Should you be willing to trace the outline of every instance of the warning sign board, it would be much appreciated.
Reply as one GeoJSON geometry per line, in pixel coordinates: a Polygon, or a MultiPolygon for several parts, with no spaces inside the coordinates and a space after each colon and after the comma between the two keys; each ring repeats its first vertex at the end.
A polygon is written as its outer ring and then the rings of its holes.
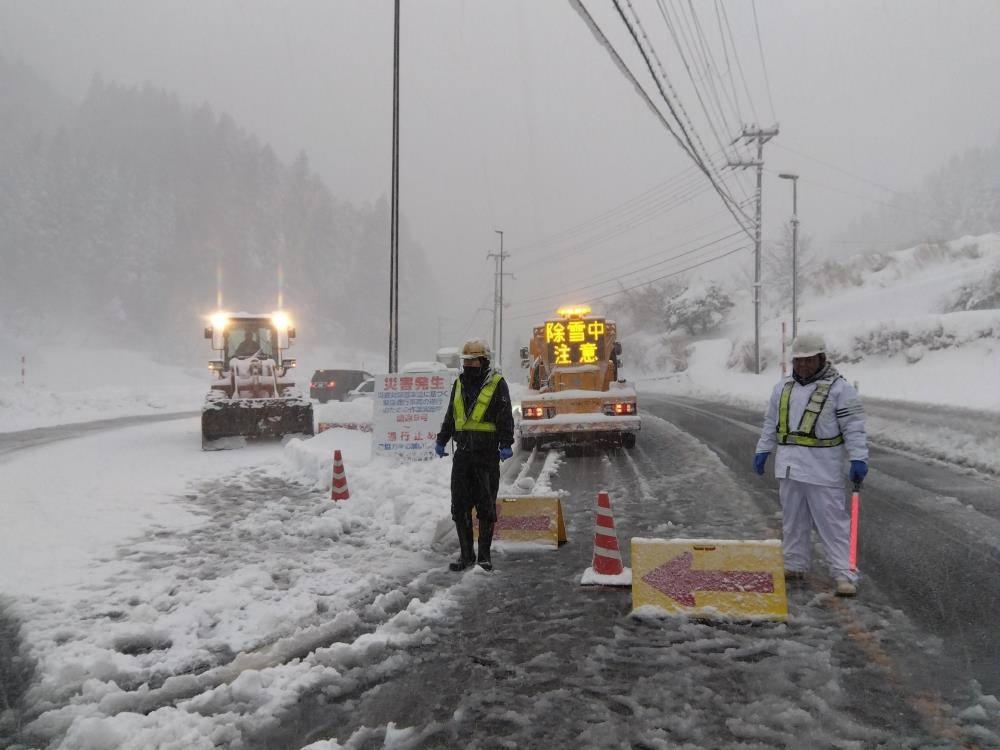
{"type": "Polygon", "coordinates": [[[373,418],[374,448],[377,453],[390,454],[418,459],[433,459],[436,434],[441,425],[447,410],[454,376],[448,371],[443,370],[438,372],[420,373],[394,373],[377,375],[374,379],[373,405],[373,418]]]}
{"type": "MultiPolygon", "coordinates": [[[[497,520],[494,530],[494,541],[537,543],[558,548],[559,544],[567,541],[567,537],[560,500],[554,496],[535,496],[501,497],[497,499],[497,520]]],[[[478,538],[478,522],[475,532],[478,538]]]]}
{"type": "Polygon", "coordinates": [[[633,609],[649,605],[662,609],[669,613],[723,620],[787,620],[787,609],[781,540],[742,541],[738,540],[687,539],[672,540],[632,538],[631,543],[631,563],[633,571],[633,609]]]}

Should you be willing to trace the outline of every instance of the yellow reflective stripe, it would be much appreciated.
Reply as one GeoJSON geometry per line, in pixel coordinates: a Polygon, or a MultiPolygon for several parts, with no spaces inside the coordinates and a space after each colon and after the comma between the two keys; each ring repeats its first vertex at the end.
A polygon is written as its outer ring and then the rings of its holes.
{"type": "Polygon", "coordinates": [[[797,430],[791,433],[788,428],[789,420],[790,396],[795,381],[790,381],[784,385],[779,402],[778,424],[776,430],[778,443],[782,445],[796,445],[806,447],[834,447],[844,443],[843,435],[838,435],[832,438],[816,438],[815,431],[817,420],[828,398],[832,383],[828,382],[818,383],[804,411],[797,430]]]}
{"type": "Polygon", "coordinates": [[[470,416],[466,417],[464,402],[462,395],[462,388],[460,379],[456,381],[455,395],[453,402],[453,413],[456,431],[472,431],[495,432],[496,428],[495,424],[482,421],[486,411],[495,393],[498,384],[502,376],[496,372],[480,391],[470,416]]]}
{"type": "Polygon", "coordinates": [[[455,425],[455,430],[460,431],[464,429],[466,421],[464,402],[462,397],[461,384],[460,380],[456,380],[453,401],[453,414],[455,425]]]}
{"type": "Polygon", "coordinates": [[[807,447],[834,447],[845,443],[843,436],[839,435],[833,438],[817,438],[795,433],[790,433],[783,435],[778,435],[778,441],[780,445],[795,445],[807,447]]]}
{"type": "Polygon", "coordinates": [[[777,431],[780,435],[789,433],[788,421],[789,413],[790,394],[794,386],[794,381],[790,381],[784,385],[780,398],[777,431]]]}
{"type": "Polygon", "coordinates": [[[816,424],[819,414],[822,410],[829,395],[831,384],[822,382],[817,384],[816,388],[812,394],[806,407],[799,425],[797,432],[809,435],[814,435],[816,424]]]}

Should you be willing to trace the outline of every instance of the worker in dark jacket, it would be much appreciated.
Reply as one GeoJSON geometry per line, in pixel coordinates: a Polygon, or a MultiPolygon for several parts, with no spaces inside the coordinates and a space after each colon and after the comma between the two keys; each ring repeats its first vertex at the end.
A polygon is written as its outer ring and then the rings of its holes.
{"type": "Polygon", "coordinates": [[[496,504],[500,474],[500,461],[511,458],[514,426],[509,389],[501,375],[492,371],[490,364],[491,351],[488,345],[479,338],[465,342],[461,355],[463,371],[455,382],[446,416],[437,437],[436,450],[438,456],[445,457],[448,441],[454,438],[455,448],[451,478],[451,513],[456,526],[460,547],[460,558],[449,566],[452,571],[461,571],[477,563],[486,571],[493,570],[490,551],[496,515],[496,504]],[[479,524],[478,559],[473,547],[472,508],[475,508],[479,524]]]}

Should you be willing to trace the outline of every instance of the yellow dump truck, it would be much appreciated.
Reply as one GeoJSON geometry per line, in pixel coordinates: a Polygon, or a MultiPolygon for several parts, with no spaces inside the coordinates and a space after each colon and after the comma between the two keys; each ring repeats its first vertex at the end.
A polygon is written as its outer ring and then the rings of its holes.
{"type": "Polygon", "coordinates": [[[518,432],[522,447],[528,449],[547,443],[583,442],[605,444],[633,448],[641,425],[634,386],[619,379],[621,345],[617,340],[616,323],[603,317],[592,315],[589,306],[559,308],[555,317],[534,328],[530,345],[521,349],[522,364],[528,371],[528,391],[522,398],[518,432]]]}

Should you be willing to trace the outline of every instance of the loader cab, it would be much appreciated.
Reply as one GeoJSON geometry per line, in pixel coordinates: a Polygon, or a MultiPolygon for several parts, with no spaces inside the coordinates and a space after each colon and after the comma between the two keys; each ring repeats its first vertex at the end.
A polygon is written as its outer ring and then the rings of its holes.
{"type": "Polygon", "coordinates": [[[258,358],[272,360],[282,369],[287,369],[295,366],[295,360],[285,356],[292,340],[296,337],[295,329],[286,313],[280,311],[269,314],[229,313],[220,312],[210,315],[209,324],[205,329],[205,338],[210,339],[212,348],[216,353],[216,358],[210,362],[210,369],[220,373],[229,369],[229,364],[233,358],[248,357],[258,352],[258,358]]]}
{"type": "Polygon", "coordinates": [[[278,352],[276,330],[269,319],[261,320],[241,320],[233,321],[223,334],[224,346],[224,358],[227,362],[234,357],[251,356],[255,351],[260,351],[259,357],[263,359],[273,359],[278,362],[278,352]]]}

